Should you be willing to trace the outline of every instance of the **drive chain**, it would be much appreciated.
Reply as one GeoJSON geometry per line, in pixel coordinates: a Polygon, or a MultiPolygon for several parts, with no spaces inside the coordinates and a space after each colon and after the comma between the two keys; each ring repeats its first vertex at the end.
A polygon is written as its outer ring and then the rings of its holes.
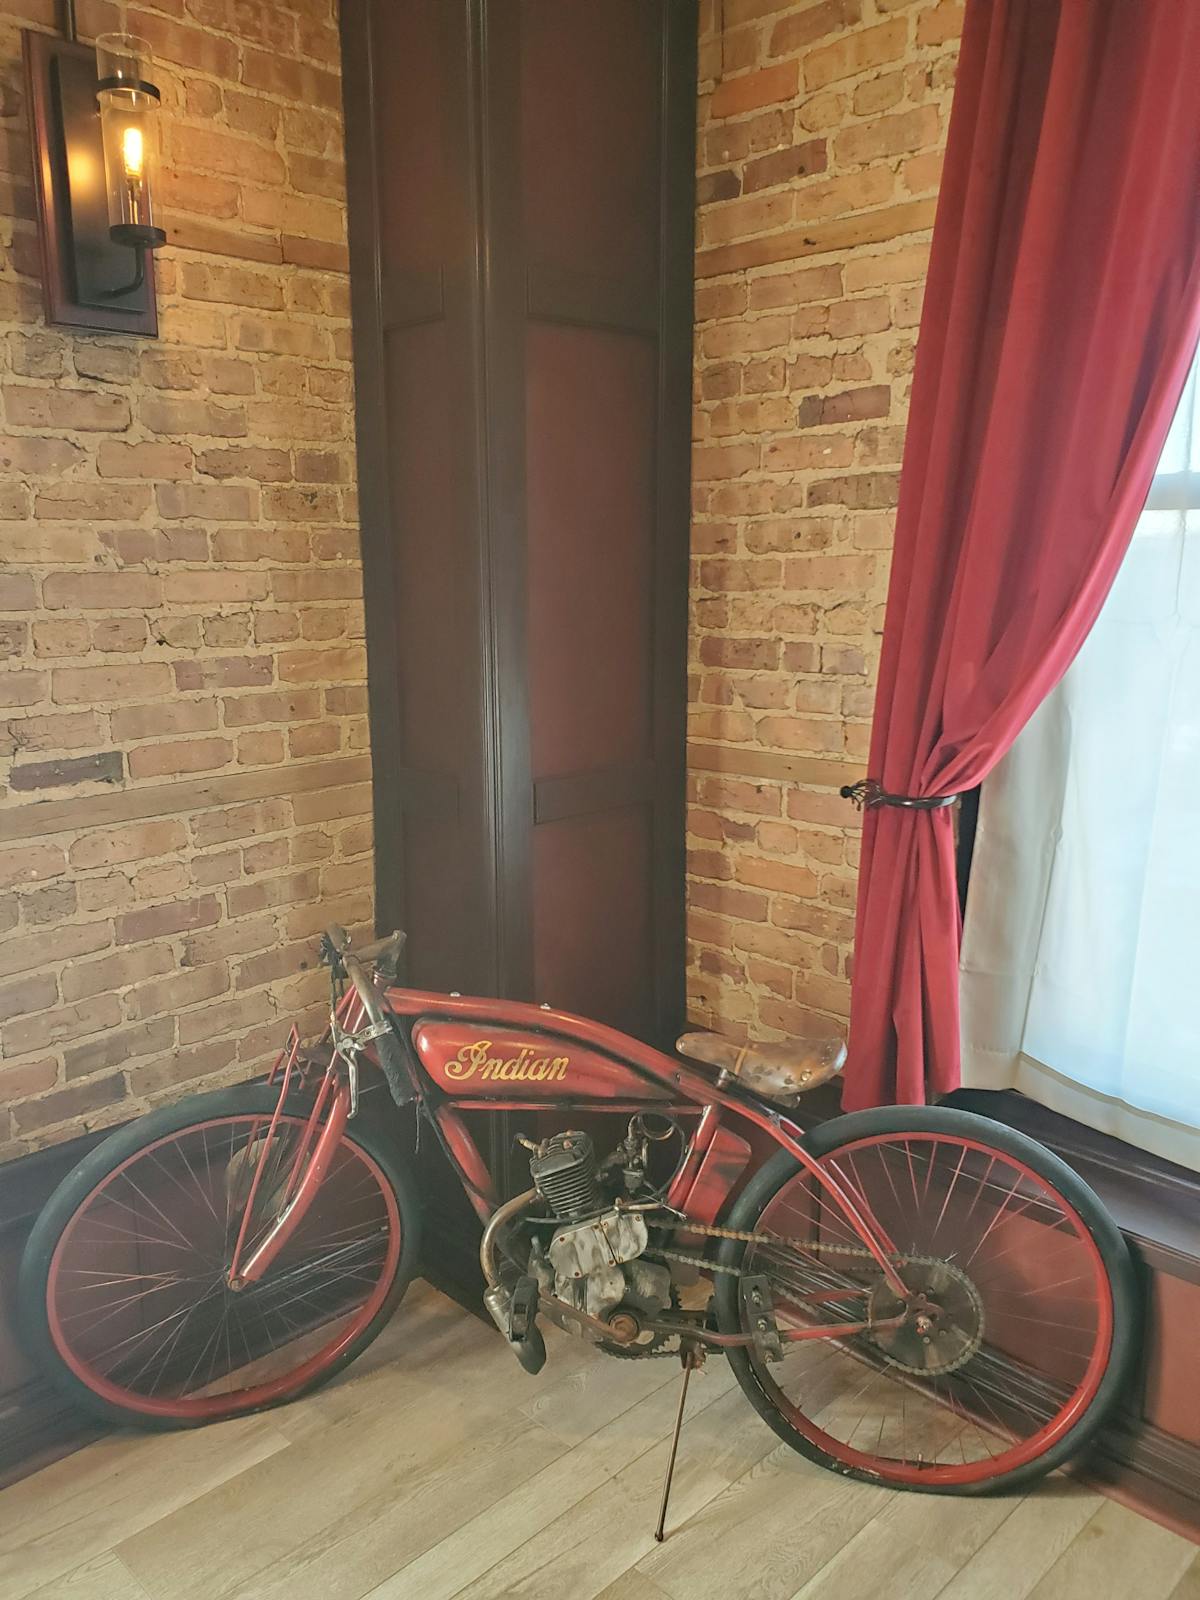
{"type": "MultiPolygon", "coordinates": [[[[678,1232],[815,1254],[822,1251],[860,1259],[876,1260],[873,1252],[861,1246],[840,1245],[824,1240],[801,1241],[764,1233],[726,1228],[689,1221],[657,1225],[678,1232]]],[[[715,1272],[739,1276],[741,1268],[714,1261],[701,1254],[661,1245],[651,1245],[643,1254],[715,1272]]],[[[675,1356],[677,1351],[661,1347],[680,1335],[658,1332],[646,1346],[624,1346],[604,1343],[605,1353],[627,1359],[644,1359],[675,1356]]],[[[892,1252],[888,1258],[901,1263],[915,1258],[892,1252]]]]}

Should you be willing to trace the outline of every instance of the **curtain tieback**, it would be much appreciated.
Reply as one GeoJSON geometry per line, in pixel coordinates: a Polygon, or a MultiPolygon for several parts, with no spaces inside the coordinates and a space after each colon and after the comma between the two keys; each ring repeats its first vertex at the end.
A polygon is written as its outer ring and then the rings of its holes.
{"type": "Polygon", "coordinates": [[[872,809],[878,807],[891,807],[927,811],[945,808],[961,798],[958,793],[940,797],[924,798],[893,794],[884,790],[876,779],[866,778],[852,785],[841,786],[840,797],[851,801],[857,809],[872,809]]]}

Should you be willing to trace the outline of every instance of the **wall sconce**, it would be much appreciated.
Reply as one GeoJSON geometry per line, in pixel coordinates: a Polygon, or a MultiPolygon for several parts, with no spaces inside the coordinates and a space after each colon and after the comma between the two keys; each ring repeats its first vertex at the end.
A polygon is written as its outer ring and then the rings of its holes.
{"type": "Polygon", "coordinates": [[[166,241],[165,231],[154,223],[153,191],[158,165],[158,113],[161,97],[158,88],[150,79],[150,51],[144,40],[128,34],[104,34],[96,38],[97,86],[107,190],[109,230],[112,241],[132,247],[142,261],[142,251],[155,249],[166,241]]]}
{"type": "Polygon", "coordinates": [[[149,46],[131,34],[100,35],[94,51],[74,39],[73,6],[65,6],[64,38],[25,30],[23,37],[36,182],[46,318],[49,323],[96,330],[156,335],[157,318],[151,253],[167,240],[153,210],[158,164],[158,114],[161,95],[153,80],[149,46]]]}

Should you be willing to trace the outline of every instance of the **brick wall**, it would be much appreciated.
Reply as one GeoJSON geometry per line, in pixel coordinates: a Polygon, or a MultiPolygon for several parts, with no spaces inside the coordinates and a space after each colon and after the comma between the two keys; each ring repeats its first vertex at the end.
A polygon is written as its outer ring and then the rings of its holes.
{"type": "Polygon", "coordinates": [[[955,0],[702,0],[692,606],[691,789],[689,812],[689,1007],[695,1020],[734,1035],[777,1036],[847,1017],[858,829],[837,787],[864,774],[907,400],[963,7],[955,0]]]}
{"type": "Polygon", "coordinates": [[[324,920],[370,920],[369,779],[356,518],[337,45],[333,0],[80,0],[81,35],[123,25],[150,38],[160,65],[166,157],[162,194],[171,244],[157,255],[161,336],[155,341],[68,333],[43,326],[18,30],[54,25],[54,0],[6,0],[0,11],[0,657],[0,1091],[0,1159],[102,1125],[187,1090],[243,1077],[260,1068],[285,1019],[320,998],[319,976],[301,969],[324,920]]]}

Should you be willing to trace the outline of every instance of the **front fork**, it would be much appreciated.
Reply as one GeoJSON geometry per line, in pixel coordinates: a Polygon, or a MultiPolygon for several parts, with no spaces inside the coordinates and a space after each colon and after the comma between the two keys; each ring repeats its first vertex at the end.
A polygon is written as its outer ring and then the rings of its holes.
{"type": "Polygon", "coordinates": [[[278,1100],[260,1143],[226,1276],[227,1287],[236,1292],[259,1281],[278,1258],[306,1216],[330,1168],[347,1123],[358,1109],[358,1057],[377,1035],[377,1030],[364,1015],[361,1003],[351,994],[331,1014],[330,1038],[333,1050],[276,1203],[275,1215],[259,1238],[251,1239],[252,1219],[277,1136],[284,1105],[299,1073],[300,1038],[294,1025],[267,1081],[280,1083],[278,1100]]]}

